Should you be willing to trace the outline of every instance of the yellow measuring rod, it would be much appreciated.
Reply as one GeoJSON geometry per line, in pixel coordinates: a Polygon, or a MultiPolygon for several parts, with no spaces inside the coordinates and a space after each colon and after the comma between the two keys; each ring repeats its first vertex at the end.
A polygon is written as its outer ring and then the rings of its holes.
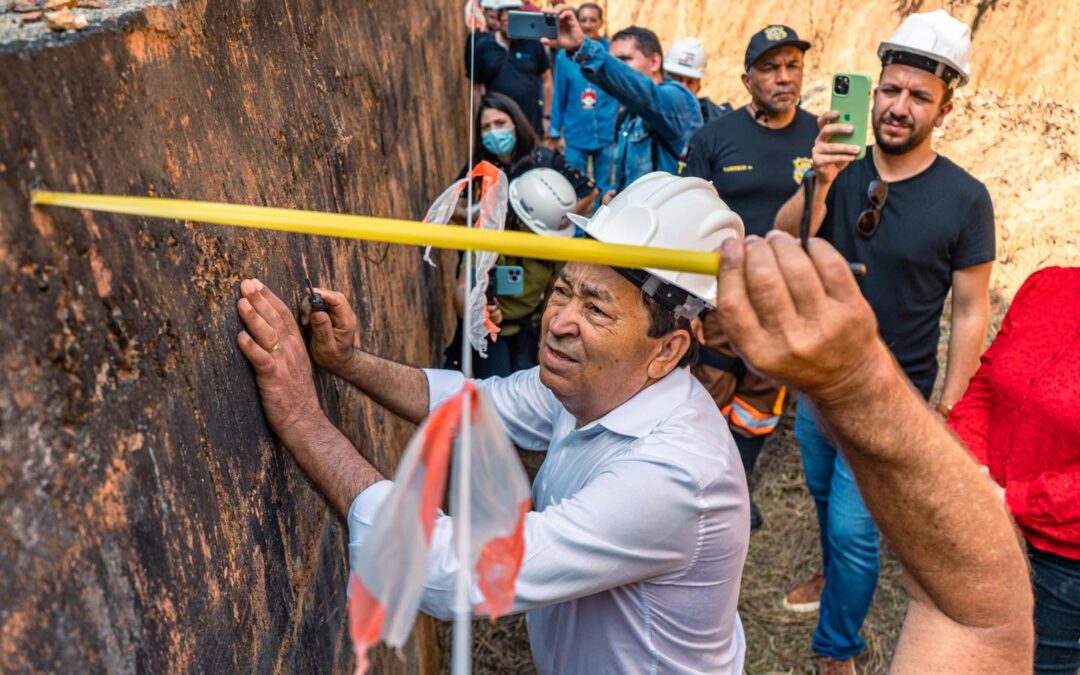
{"type": "Polygon", "coordinates": [[[652,268],[712,275],[718,274],[719,253],[603,243],[596,240],[548,237],[531,233],[436,225],[397,219],[164,198],[82,194],[34,190],[31,194],[32,204],[55,206],[137,216],[162,218],[277,231],[461,250],[491,251],[513,256],[556,261],[573,261],[630,268],[652,268]]]}

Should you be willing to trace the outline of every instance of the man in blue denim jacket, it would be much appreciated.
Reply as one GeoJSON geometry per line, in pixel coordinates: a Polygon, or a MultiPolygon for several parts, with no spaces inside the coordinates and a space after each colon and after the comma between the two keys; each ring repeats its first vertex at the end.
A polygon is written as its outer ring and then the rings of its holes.
{"type": "MultiPolygon", "coordinates": [[[[614,189],[615,125],[618,115],[619,104],[617,100],[584,77],[580,66],[572,61],[562,49],[555,59],[554,74],[554,93],[548,145],[556,150],[560,138],[564,144],[564,154],[567,161],[582,173],[587,173],[589,160],[592,160],[592,176],[602,195],[614,189]]],[[[588,38],[599,42],[606,52],[611,42],[599,34],[603,23],[603,11],[597,4],[589,2],[578,7],[578,20],[588,38]]]]}
{"type": "MultiPolygon", "coordinates": [[[[632,27],[620,31],[613,36],[608,53],[600,43],[586,38],[571,6],[560,5],[554,9],[559,16],[559,37],[555,40],[543,40],[546,45],[564,49],[569,57],[580,66],[585,77],[619,101],[624,107],[617,124],[616,165],[616,192],[643,175],[656,170],[677,173],[679,159],[691,135],[703,122],[697,99],[683,86],[664,76],[662,48],[656,34],[646,28],[632,27]]],[[[604,204],[613,197],[615,190],[603,195],[604,204]]]]}

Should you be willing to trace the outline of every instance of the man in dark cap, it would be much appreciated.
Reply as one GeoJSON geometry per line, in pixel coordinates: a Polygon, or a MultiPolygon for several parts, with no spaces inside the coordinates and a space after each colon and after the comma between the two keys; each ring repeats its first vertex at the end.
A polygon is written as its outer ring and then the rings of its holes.
{"type": "MultiPolygon", "coordinates": [[[[803,74],[804,53],[810,46],[792,28],[771,24],[752,36],[746,51],[742,81],[752,101],[741,109],[706,124],[694,134],[687,149],[682,175],[710,179],[724,201],[743,218],[747,233],[763,236],[771,229],[777,212],[811,164],[811,152],[818,130],[815,117],[799,107],[803,74]]],[[[730,348],[719,324],[715,310],[703,317],[705,346],[694,374],[710,392],[723,413],[738,444],[745,469],[749,478],[766,439],[779,422],[785,398],[785,390],[747,369],[730,348]]],[[[762,518],[752,502],[751,525],[754,529],[762,525],[762,518]]]]}

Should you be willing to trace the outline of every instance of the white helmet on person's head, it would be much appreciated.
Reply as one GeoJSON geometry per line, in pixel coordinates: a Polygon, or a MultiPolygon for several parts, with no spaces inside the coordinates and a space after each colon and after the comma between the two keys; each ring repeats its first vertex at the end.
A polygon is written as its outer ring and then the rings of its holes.
{"type": "MultiPolygon", "coordinates": [[[[653,172],[640,177],[628,186],[607,205],[601,207],[591,219],[571,214],[569,218],[591,237],[603,242],[697,251],[714,251],[725,239],[744,236],[744,227],[741,218],[725,204],[712,184],[700,178],[677,177],[665,172],[653,172]]],[[[716,307],[717,281],[716,276],[656,269],[634,270],[619,269],[620,273],[637,285],[647,294],[680,317],[689,318],[697,315],[706,307],[716,307]]]]}
{"type": "Polygon", "coordinates": [[[707,65],[707,54],[705,48],[699,39],[694,37],[687,37],[675,41],[666,52],[663,63],[663,70],[669,73],[693,79],[700,79],[704,77],[707,65]]]}
{"type": "Polygon", "coordinates": [[[573,187],[567,178],[553,168],[539,167],[528,171],[512,181],[509,186],[509,202],[514,212],[527,227],[537,234],[564,237],[573,237],[575,230],[574,225],[566,217],[576,205],[577,197],[573,187]]]}
{"type": "Polygon", "coordinates": [[[481,0],[480,5],[482,9],[500,10],[507,9],[520,9],[523,5],[522,0],[481,0]]]}
{"type": "Polygon", "coordinates": [[[971,74],[970,56],[971,48],[971,31],[968,25],[952,16],[942,9],[936,11],[912,14],[905,19],[889,39],[880,44],[877,52],[883,66],[898,64],[919,68],[935,74],[943,80],[950,89],[968,84],[971,74]]]}

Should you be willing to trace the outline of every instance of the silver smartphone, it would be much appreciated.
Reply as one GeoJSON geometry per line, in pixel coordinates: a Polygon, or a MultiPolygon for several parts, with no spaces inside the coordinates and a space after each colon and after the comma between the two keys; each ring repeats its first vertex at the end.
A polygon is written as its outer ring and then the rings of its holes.
{"type": "Polygon", "coordinates": [[[508,34],[511,39],[533,39],[548,38],[553,40],[558,38],[558,14],[548,13],[517,11],[508,11],[508,34]]]}

